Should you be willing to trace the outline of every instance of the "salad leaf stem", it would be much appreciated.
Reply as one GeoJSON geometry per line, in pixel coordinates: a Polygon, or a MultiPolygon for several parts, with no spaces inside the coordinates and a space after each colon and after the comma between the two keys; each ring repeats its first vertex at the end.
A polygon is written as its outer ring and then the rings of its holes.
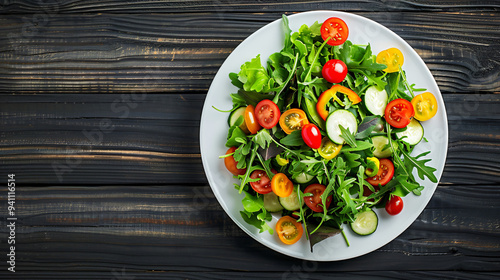
{"type": "Polygon", "coordinates": [[[298,58],[299,54],[297,53],[295,57],[295,59],[293,67],[287,78],[287,80],[280,86],[280,90],[279,91],[274,97],[272,101],[275,103],[278,103],[280,94],[282,93],[284,89],[287,85],[294,75],[296,71],[298,63],[298,58]]]}
{"type": "Polygon", "coordinates": [[[332,37],[328,37],[321,45],[317,50],[313,60],[305,77],[304,81],[309,81],[311,77],[311,74],[313,66],[315,61],[317,61],[318,57],[321,52],[322,49],[330,39],[332,37]]]}
{"type": "Polygon", "coordinates": [[[399,68],[399,72],[402,78],[403,78],[403,82],[410,93],[412,98],[416,97],[415,96],[413,90],[413,89],[410,85],[403,70],[402,69],[400,65],[399,68]]]}
{"type": "Polygon", "coordinates": [[[250,158],[247,163],[247,169],[242,180],[240,185],[239,192],[241,194],[246,183],[247,183],[251,170],[251,168],[250,168],[252,165],[254,160],[257,153],[258,146],[256,143],[251,151],[251,153],[250,158]]]}
{"type": "Polygon", "coordinates": [[[348,240],[344,230],[342,228],[341,232],[344,239],[348,247],[350,247],[350,244],[348,240]]]}

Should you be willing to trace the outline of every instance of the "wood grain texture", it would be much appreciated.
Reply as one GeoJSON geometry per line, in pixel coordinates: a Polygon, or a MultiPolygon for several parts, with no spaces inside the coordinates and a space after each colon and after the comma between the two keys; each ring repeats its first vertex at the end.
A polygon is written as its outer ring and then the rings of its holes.
{"type": "Polygon", "coordinates": [[[500,11],[500,4],[496,1],[483,1],[479,0],[469,1],[462,0],[432,1],[399,1],[389,0],[377,1],[373,0],[351,1],[332,1],[316,0],[307,2],[294,0],[290,1],[269,0],[256,2],[249,0],[238,1],[220,0],[212,1],[208,0],[188,1],[163,1],[157,0],[144,2],[139,0],[118,1],[114,0],[94,1],[47,0],[43,1],[33,0],[3,0],[0,13],[38,13],[45,10],[60,13],[84,13],[95,12],[118,13],[175,13],[198,12],[208,12],[215,13],[221,16],[229,12],[243,12],[247,13],[264,12],[299,12],[307,10],[342,10],[351,12],[368,11],[366,12],[377,11],[404,12],[409,11],[475,11],[500,11]]]}
{"type": "MultiPolygon", "coordinates": [[[[35,15],[24,17],[16,15],[4,15],[0,20],[0,78],[0,93],[64,93],[181,92],[206,91],[222,62],[241,41],[259,28],[280,17],[281,13],[236,14],[227,12],[222,15],[210,14],[87,14],[68,15],[58,13],[43,16],[35,15]]],[[[500,92],[500,18],[498,13],[445,13],[435,14],[418,12],[398,13],[375,12],[367,13],[359,13],[388,27],[408,42],[419,54],[427,64],[443,92],[500,92]]],[[[371,33],[368,29],[365,33],[368,38],[371,33]]]]}
{"type": "MultiPolygon", "coordinates": [[[[77,270],[86,272],[139,271],[180,271],[186,272],[213,271],[240,272],[248,271],[291,272],[298,269],[304,273],[323,272],[351,272],[363,267],[363,271],[372,271],[374,276],[382,277],[386,271],[396,271],[402,275],[435,271],[456,270],[467,272],[498,272],[500,249],[499,219],[498,214],[500,194],[495,187],[484,185],[439,186],[430,203],[409,229],[393,241],[374,252],[358,258],[336,263],[305,262],[287,257],[266,248],[249,237],[232,222],[223,212],[208,186],[169,185],[149,187],[145,186],[80,187],[64,186],[19,188],[17,194],[18,229],[16,237],[18,252],[22,252],[18,264],[20,272],[39,271],[51,271],[68,272],[77,270]]],[[[3,218],[0,225],[6,227],[3,218]]],[[[4,239],[6,234],[2,233],[0,238],[4,239]]]]}
{"type": "MultiPolygon", "coordinates": [[[[206,183],[199,152],[199,123],[205,95],[199,94],[90,95],[86,94],[44,95],[12,95],[2,94],[0,98],[1,127],[0,154],[1,172],[16,172],[20,184],[105,184],[169,184],[184,183],[201,184],[206,183]]],[[[445,99],[449,123],[449,149],[446,166],[441,182],[459,184],[494,184],[500,181],[500,146],[499,142],[500,128],[500,95],[478,95],[446,94],[445,99]]],[[[430,141],[441,141],[440,135],[429,135],[430,141]]]]}

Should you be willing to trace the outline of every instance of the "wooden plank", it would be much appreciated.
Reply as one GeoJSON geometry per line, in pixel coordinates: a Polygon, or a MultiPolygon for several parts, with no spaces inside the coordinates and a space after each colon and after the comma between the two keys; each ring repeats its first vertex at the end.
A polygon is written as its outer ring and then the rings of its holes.
{"type": "MultiPolygon", "coordinates": [[[[16,173],[19,184],[105,184],[170,184],[181,183],[206,184],[206,179],[202,166],[199,149],[199,123],[205,94],[168,94],[124,95],[103,94],[99,95],[78,94],[52,95],[5,95],[0,95],[0,125],[2,129],[0,143],[0,171],[16,173]]],[[[449,152],[441,183],[493,184],[498,182],[500,171],[498,160],[500,156],[500,115],[497,110],[500,105],[500,95],[456,94],[445,94],[449,125],[449,152]]]]}
{"type": "MultiPolygon", "coordinates": [[[[245,234],[223,212],[208,186],[165,185],[152,187],[138,186],[87,187],[82,186],[26,187],[16,188],[16,214],[19,226],[16,230],[16,251],[20,252],[18,266],[20,271],[35,271],[45,275],[55,272],[105,272],[126,270],[131,271],[180,271],[187,272],[206,271],[218,272],[225,271],[271,271],[293,272],[293,268],[321,272],[347,272],[358,271],[361,266],[364,271],[374,271],[375,275],[382,276],[381,272],[396,271],[403,273],[442,271],[446,270],[498,272],[500,252],[499,218],[497,214],[500,209],[500,194],[494,185],[460,185],[452,187],[440,186],[427,207],[408,230],[391,242],[373,253],[354,259],[336,263],[305,262],[284,256],[261,245],[245,234]]],[[[0,226],[5,227],[5,217],[1,217],[0,226]]],[[[5,199],[5,192],[0,192],[0,199],[5,199]]],[[[0,237],[3,241],[7,234],[1,232],[0,237]]]]}
{"type": "MultiPolygon", "coordinates": [[[[25,17],[17,15],[4,15],[0,20],[0,37],[4,39],[0,49],[0,93],[102,93],[183,92],[206,91],[222,62],[241,41],[259,28],[280,17],[280,13],[237,14],[227,12],[221,17],[216,14],[80,14],[76,15],[52,14],[45,17],[25,17]]],[[[500,92],[499,64],[500,54],[500,18],[498,13],[444,13],[436,14],[412,12],[398,13],[373,13],[359,13],[384,25],[406,40],[422,57],[430,69],[443,92],[500,92]]]]}
{"type": "Polygon", "coordinates": [[[114,13],[175,13],[198,12],[208,12],[217,13],[220,17],[229,12],[280,12],[284,11],[291,12],[298,12],[310,10],[324,10],[361,11],[367,12],[376,11],[390,11],[394,12],[421,11],[498,11],[500,4],[496,1],[482,1],[478,0],[470,1],[461,0],[455,1],[382,1],[367,0],[363,1],[285,1],[287,2],[273,0],[261,1],[256,6],[254,1],[249,0],[239,1],[218,0],[214,1],[207,0],[187,1],[149,1],[145,2],[136,0],[123,2],[110,0],[102,1],[71,1],[67,0],[49,1],[25,0],[21,1],[3,1],[1,13],[38,13],[42,11],[47,11],[59,13],[87,13],[91,12],[114,13]]]}

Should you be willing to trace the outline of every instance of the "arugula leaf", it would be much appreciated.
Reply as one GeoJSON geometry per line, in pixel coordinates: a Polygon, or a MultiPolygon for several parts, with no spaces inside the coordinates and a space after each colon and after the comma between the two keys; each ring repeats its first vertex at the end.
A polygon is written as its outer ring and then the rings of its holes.
{"type": "Polygon", "coordinates": [[[430,151],[425,152],[415,157],[410,156],[408,153],[407,154],[401,146],[400,150],[404,157],[405,158],[404,163],[408,170],[412,170],[414,166],[416,168],[420,179],[424,180],[424,176],[426,176],[431,182],[436,183],[437,183],[437,179],[434,174],[436,170],[435,168],[428,166],[424,164],[432,160],[430,159],[417,160],[420,158],[430,153],[430,151]]]}
{"type": "Polygon", "coordinates": [[[370,142],[357,140],[357,141],[353,142],[355,143],[355,147],[343,146],[341,150],[342,151],[344,152],[359,151],[365,150],[370,148],[373,147],[373,144],[371,143],[370,142]]]}
{"type": "Polygon", "coordinates": [[[345,128],[341,125],[339,125],[340,131],[341,131],[341,135],[340,136],[345,140],[347,144],[354,148],[358,147],[357,146],[354,135],[350,132],[349,128],[345,128]]]}
{"type": "Polygon", "coordinates": [[[291,146],[300,146],[304,144],[304,142],[302,136],[301,131],[297,130],[295,131],[294,131],[280,140],[280,143],[284,145],[291,146]]]}
{"type": "Polygon", "coordinates": [[[260,146],[263,149],[265,149],[269,147],[269,144],[274,140],[267,129],[261,129],[253,138],[253,142],[260,146]]]}

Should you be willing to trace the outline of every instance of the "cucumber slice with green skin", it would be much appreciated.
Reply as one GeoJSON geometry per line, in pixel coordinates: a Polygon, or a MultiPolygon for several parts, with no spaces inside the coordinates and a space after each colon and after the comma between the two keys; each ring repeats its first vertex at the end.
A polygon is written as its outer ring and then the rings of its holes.
{"type": "Polygon", "coordinates": [[[296,182],[300,184],[304,184],[309,182],[315,177],[304,172],[302,172],[294,178],[293,178],[296,182]]]}
{"type": "Polygon", "coordinates": [[[415,145],[419,143],[423,138],[424,132],[422,125],[415,119],[411,119],[413,120],[408,124],[406,131],[396,133],[396,136],[403,141],[406,142],[411,145],[415,145]]]}
{"type": "Polygon", "coordinates": [[[228,123],[229,127],[231,127],[235,125],[237,121],[240,116],[243,118],[244,118],[244,115],[246,107],[241,107],[231,112],[228,119],[228,123]]]}
{"type": "MultiPolygon", "coordinates": [[[[389,144],[389,139],[385,136],[376,136],[372,137],[372,142],[375,148],[373,152],[374,156],[378,158],[387,158],[391,156],[392,155],[392,151],[390,147],[387,147],[384,151],[384,147],[389,144]]],[[[392,145],[396,148],[398,146],[392,145]]]]}
{"type": "Polygon", "coordinates": [[[341,136],[340,124],[346,129],[349,129],[350,133],[355,134],[357,133],[357,129],[358,127],[357,123],[356,118],[353,113],[343,109],[340,109],[335,111],[329,115],[326,121],[326,131],[328,136],[334,143],[338,144],[342,144],[346,141],[341,136]]]}
{"type": "Polygon", "coordinates": [[[382,91],[378,90],[376,86],[371,86],[366,90],[365,95],[365,104],[367,108],[372,114],[377,115],[383,116],[388,102],[388,97],[387,93],[384,88],[382,91]]]}
{"type": "Polygon", "coordinates": [[[283,208],[290,211],[294,211],[300,209],[301,207],[304,203],[300,204],[298,194],[296,188],[294,188],[294,191],[289,196],[285,197],[279,197],[279,201],[283,208]]]}
{"type": "Polygon", "coordinates": [[[266,211],[271,212],[276,212],[280,211],[284,209],[282,205],[280,203],[277,195],[272,192],[263,195],[263,204],[266,211]]]}
{"type": "Polygon", "coordinates": [[[378,218],[375,212],[371,210],[369,210],[362,212],[358,213],[355,217],[355,221],[350,224],[352,229],[356,234],[361,235],[363,236],[372,234],[376,229],[378,225],[378,218]]]}

